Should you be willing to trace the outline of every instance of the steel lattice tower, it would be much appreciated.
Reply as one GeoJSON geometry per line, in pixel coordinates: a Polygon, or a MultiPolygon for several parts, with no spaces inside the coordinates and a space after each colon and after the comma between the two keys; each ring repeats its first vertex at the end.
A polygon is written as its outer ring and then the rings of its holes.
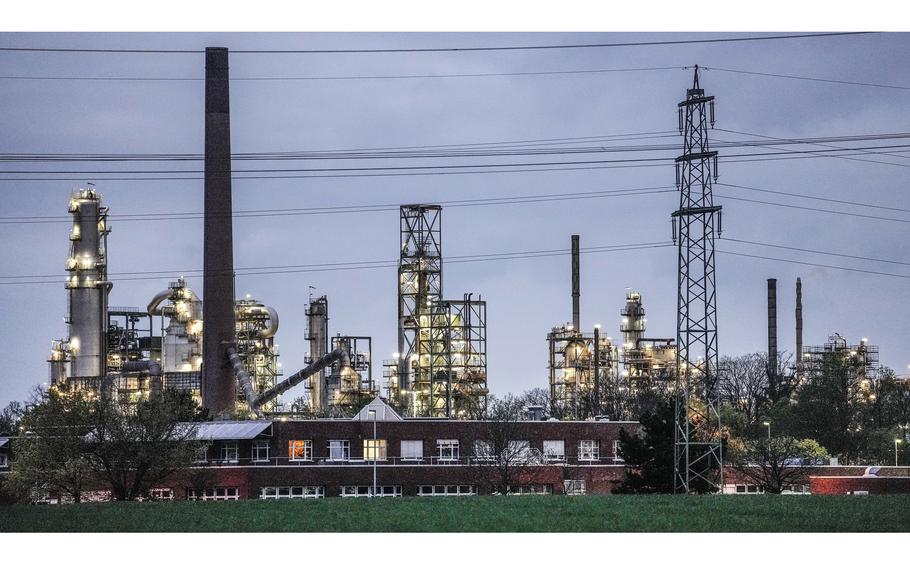
{"type": "Polygon", "coordinates": [[[721,230],[721,207],[713,205],[712,180],[717,174],[717,152],[709,150],[708,123],[714,124],[714,97],[705,95],[699,83],[699,71],[696,65],[692,88],[687,90],[686,100],[678,104],[680,131],[684,138],[683,154],[676,159],[676,177],[680,195],[679,209],[673,213],[674,240],[678,239],[678,307],[675,403],[674,492],[681,493],[721,490],[723,482],[723,470],[718,391],[716,387],[718,363],[715,275],[715,230],[718,237],[721,230]]]}

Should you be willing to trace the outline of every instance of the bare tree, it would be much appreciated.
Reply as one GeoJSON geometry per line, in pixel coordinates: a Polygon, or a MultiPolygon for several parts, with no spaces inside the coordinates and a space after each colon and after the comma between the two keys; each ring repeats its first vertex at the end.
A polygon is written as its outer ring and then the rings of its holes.
{"type": "Polygon", "coordinates": [[[766,493],[779,494],[789,485],[808,483],[808,477],[814,470],[818,461],[826,457],[827,451],[814,440],[808,439],[799,440],[791,437],[778,437],[767,439],[733,440],[728,447],[728,453],[732,468],[741,475],[763,488],[766,493]]]}
{"type": "Polygon", "coordinates": [[[523,400],[510,395],[504,398],[490,397],[475,443],[475,447],[471,449],[471,470],[478,485],[489,493],[508,495],[518,484],[533,482],[537,465],[541,463],[539,452],[530,447],[528,422],[522,420],[525,406],[523,400]]]}

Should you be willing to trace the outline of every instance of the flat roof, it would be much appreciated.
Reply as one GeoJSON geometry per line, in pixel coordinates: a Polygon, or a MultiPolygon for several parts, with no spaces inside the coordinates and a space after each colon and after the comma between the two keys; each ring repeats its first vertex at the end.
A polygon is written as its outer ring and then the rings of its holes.
{"type": "Polygon", "coordinates": [[[198,440],[248,440],[256,437],[272,426],[273,422],[266,420],[250,420],[246,421],[218,421],[191,423],[183,423],[187,427],[196,427],[193,439],[198,440]]]}

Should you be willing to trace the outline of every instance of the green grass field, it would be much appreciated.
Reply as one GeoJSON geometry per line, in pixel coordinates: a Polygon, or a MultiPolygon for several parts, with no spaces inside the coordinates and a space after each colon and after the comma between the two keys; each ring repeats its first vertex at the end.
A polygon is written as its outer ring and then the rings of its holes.
{"type": "Polygon", "coordinates": [[[0,532],[223,532],[345,532],[430,532],[578,532],[713,531],[775,532],[799,531],[878,532],[910,532],[910,496],[610,496],[533,496],[449,498],[345,499],[216,502],[126,503],[103,503],[55,506],[0,506],[0,532]]]}

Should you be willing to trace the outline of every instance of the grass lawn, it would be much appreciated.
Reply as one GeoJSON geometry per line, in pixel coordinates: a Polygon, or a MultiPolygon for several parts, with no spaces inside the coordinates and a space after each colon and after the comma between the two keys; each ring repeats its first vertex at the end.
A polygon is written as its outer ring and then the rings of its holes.
{"type": "Polygon", "coordinates": [[[54,506],[18,505],[0,508],[0,532],[255,532],[336,532],[352,531],[429,532],[533,532],[750,531],[754,532],[835,531],[910,532],[910,495],[888,496],[603,496],[426,497],[366,499],[339,499],[217,502],[105,503],[54,506]]]}

